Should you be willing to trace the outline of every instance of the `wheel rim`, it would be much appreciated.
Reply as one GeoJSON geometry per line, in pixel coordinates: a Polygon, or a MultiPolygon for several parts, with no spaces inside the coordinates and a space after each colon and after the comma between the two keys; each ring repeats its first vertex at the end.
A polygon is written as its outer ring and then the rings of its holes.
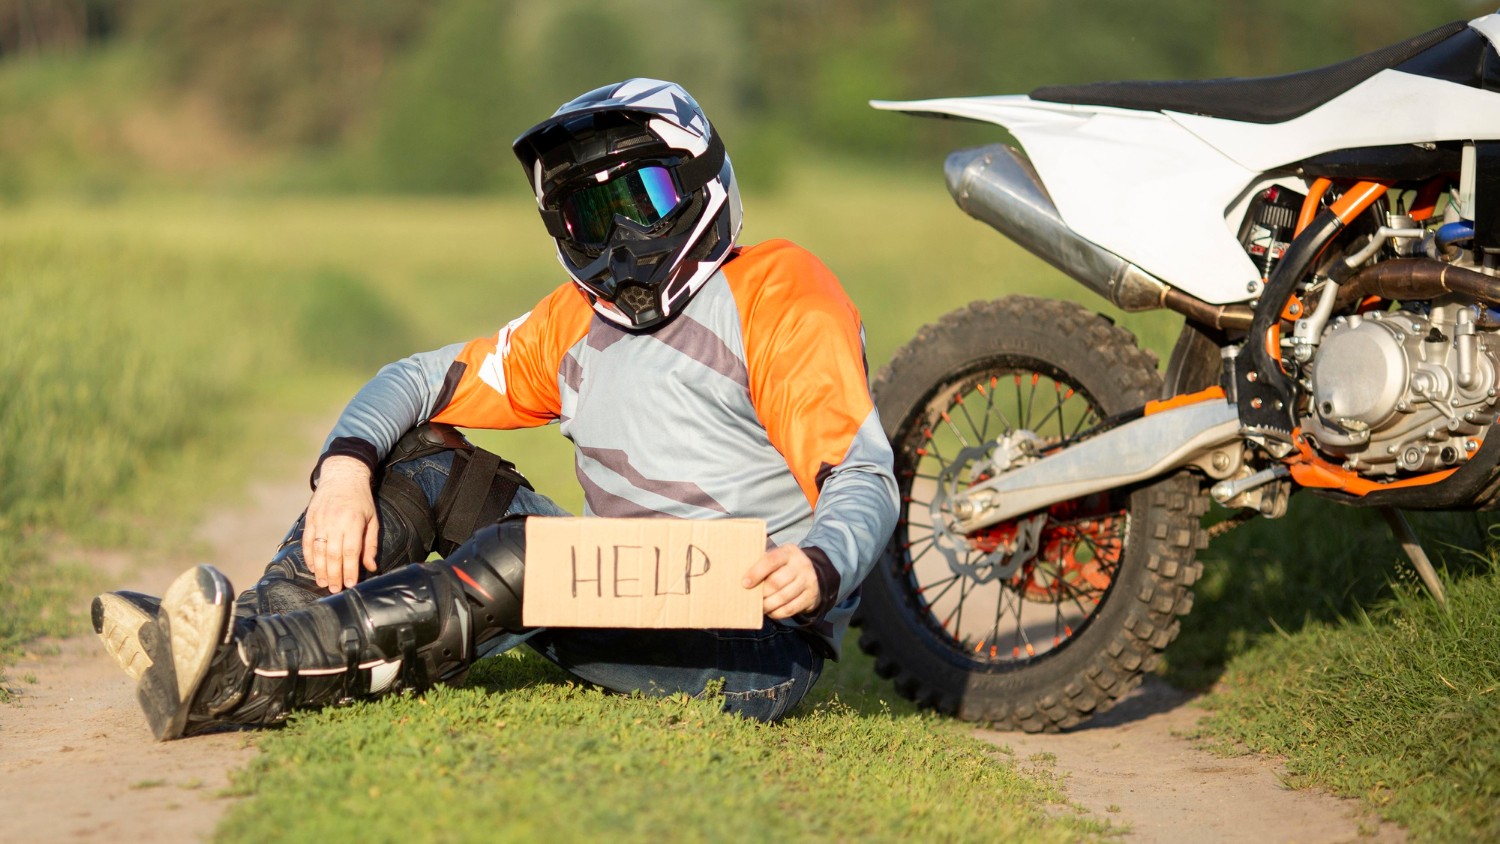
{"type": "Polygon", "coordinates": [[[988,360],[982,369],[958,374],[939,384],[922,410],[908,422],[898,438],[897,468],[902,497],[901,513],[888,562],[908,610],[953,660],[987,671],[1014,670],[1056,654],[1076,640],[1099,613],[1117,579],[1130,522],[1126,495],[1117,491],[1081,497],[962,536],[967,548],[943,550],[943,530],[929,513],[940,479],[967,472],[971,484],[991,476],[979,470],[953,466],[959,455],[974,455],[983,443],[1020,431],[1029,431],[1049,446],[1098,424],[1103,415],[1095,401],[1067,375],[1049,364],[1032,360],[1005,358],[988,360]],[[1004,578],[984,566],[987,559],[1005,560],[1028,521],[1043,517],[1034,557],[1018,565],[1001,568],[1004,578]]]}

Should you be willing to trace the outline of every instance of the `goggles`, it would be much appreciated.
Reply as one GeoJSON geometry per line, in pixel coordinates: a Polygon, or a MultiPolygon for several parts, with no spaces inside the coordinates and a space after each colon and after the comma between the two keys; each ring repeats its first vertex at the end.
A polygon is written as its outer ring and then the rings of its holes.
{"type": "Polygon", "coordinates": [[[650,227],[668,216],[681,205],[688,194],[681,189],[670,167],[652,164],[629,170],[600,183],[591,184],[569,192],[559,202],[557,208],[569,239],[588,247],[601,247],[607,242],[617,215],[645,227],[650,227]]]}

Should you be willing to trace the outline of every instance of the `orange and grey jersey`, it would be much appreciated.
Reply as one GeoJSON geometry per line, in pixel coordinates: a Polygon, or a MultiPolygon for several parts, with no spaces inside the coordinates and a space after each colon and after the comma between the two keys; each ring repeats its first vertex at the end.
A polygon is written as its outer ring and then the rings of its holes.
{"type": "Polygon", "coordinates": [[[787,241],[771,241],[743,250],[717,273],[673,320],[650,332],[626,331],[597,317],[582,293],[570,281],[494,335],[418,355],[387,366],[354,398],[340,419],[323,454],[352,454],[374,465],[412,425],[428,418],[462,427],[510,429],[556,423],[576,447],[575,469],[590,514],[609,517],[758,518],[767,522],[770,545],[799,544],[815,562],[822,599],[819,608],[794,622],[819,636],[835,655],[857,600],[857,588],[894,528],[898,508],[891,453],[869,395],[859,315],[831,272],[808,252],[787,241]]]}

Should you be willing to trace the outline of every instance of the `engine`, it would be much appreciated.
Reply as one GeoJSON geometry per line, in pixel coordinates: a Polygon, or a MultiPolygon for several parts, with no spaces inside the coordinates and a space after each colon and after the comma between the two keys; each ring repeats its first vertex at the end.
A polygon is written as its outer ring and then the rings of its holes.
{"type": "Polygon", "coordinates": [[[1497,375],[1500,371],[1500,339],[1476,325],[1477,308],[1449,303],[1433,307],[1426,313],[1411,310],[1376,312],[1339,317],[1328,324],[1309,370],[1310,404],[1300,422],[1304,433],[1323,454],[1341,460],[1347,469],[1374,476],[1434,471],[1462,463],[1479,448],[1480,433],[1496,419],[1497,375]]]}

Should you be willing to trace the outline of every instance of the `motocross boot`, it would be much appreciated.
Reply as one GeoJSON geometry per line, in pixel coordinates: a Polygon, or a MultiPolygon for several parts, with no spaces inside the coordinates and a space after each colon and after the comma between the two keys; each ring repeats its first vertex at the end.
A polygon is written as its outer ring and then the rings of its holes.
{"type": "Polygon", "coordinates": [[[141,642],[141,635],[153,635],[161,601],[156,597],[128,591],[116,591],[95,596],[91,604],[91,619],[94,630],[100,637],[107,652],[134,681],[138,681],[151,663],[147,648],[141,642]]]}
{"type": "Polygon", "coordinates": [[[269,616],[233,618],[227,602],[231,591],[227,578],[209,566],[200,566],[179,577],[167,591],[153,635],[141,637],[151,660],[138,685],[138,698],[157,739],[166,740],[231,725],[262,726],[280,723],[293,711],[375,698],[398,691],[421,691],[438,682],[459,682],[485,643],[507,632],[520,632],[524,562],[524,521],[523,517],[488,525],[443,561],[413,564],[365,581],[300,610],[269,616]]]}
{"type": "MultiPolygon", "coordinates": [[[[141,639],[154,635],[162,599],[135,592],[117,591],[99,594],[91,602],[91,621],[107,652],[132,679],[137,682],[152,663],[150,652],[154,649],[141,639]]],[[[256,585],[238,597],[233,608],[236,617],[245,618],[303,608],[315,603],[327,591],[318,587],[312,574],[301,565],[299,552],[302,534],[303,520],[299,518],[256,585]]]]}

